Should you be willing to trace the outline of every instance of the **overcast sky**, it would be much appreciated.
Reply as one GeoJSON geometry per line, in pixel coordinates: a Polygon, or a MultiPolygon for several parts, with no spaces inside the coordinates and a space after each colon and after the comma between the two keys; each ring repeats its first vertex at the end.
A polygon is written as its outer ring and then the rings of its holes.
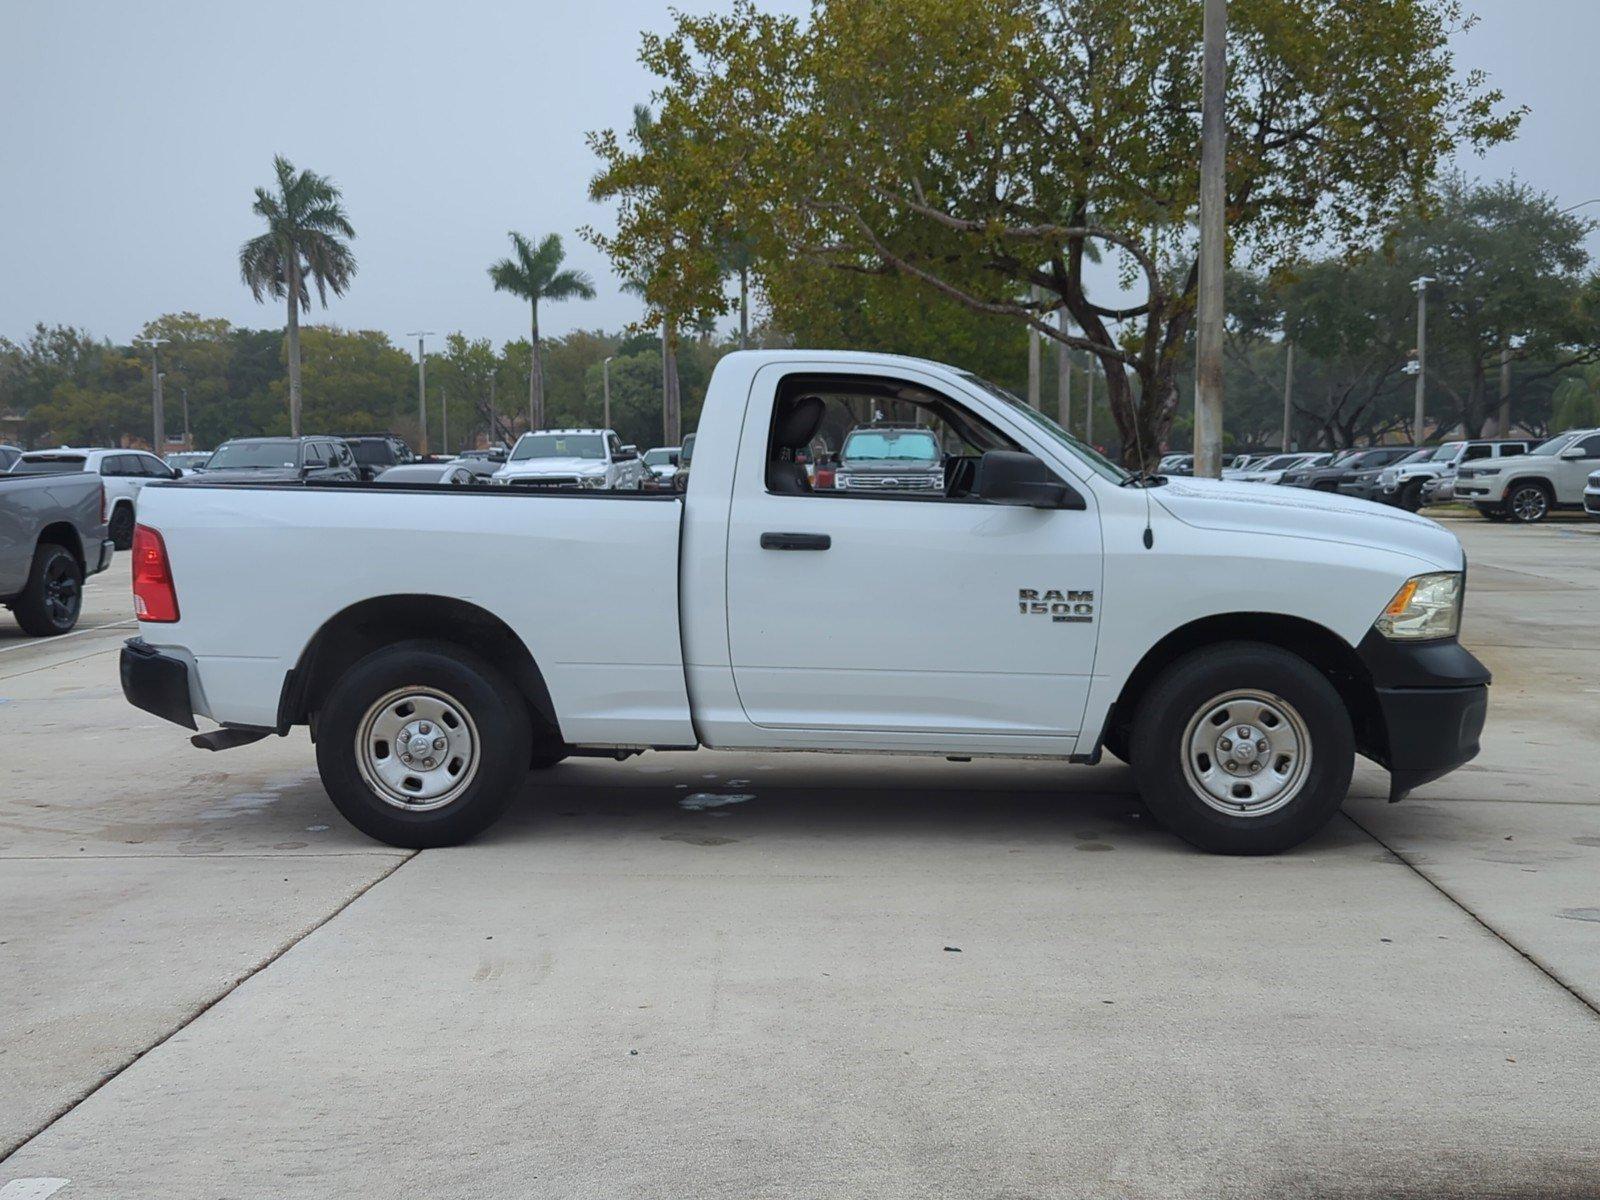
{"type": "MultiPolygon", "coordinates": [[[[585,198],[595,161],[583,142],[586,131],[625,124],[652,84],[636,61],[640,30],[665,28],[670,20],[663,0],[408,3],[395,0],[281,0],[247,5],[214,1],[6,0],[0,50],[0,333],[19,339],[39,320],[74,324],[123,342],[153,315],[186,309],[256,327],[282,324],[281,308],[256,306],[237,278],[237,247],[258,228],[249,208],[255,186],[267,184],[275,152],[336,179],[356,227],[359,272],[349,293],[311,319],[402,335],[419,328],[506,339],[526,333],[525,306],[489,286],[485,268],[507,251],[506,230],[563,235],[571,262],[595,276],[600,297],[551,307],[541,315],[545,332],[620,326],[639,315],[598,254],[575,234],[586,222],[605,226],[609,212],[585,198]]],[[[1484,18],[1456,47],[1461,66],[1485,68],[1512,101],[1532,107],[1518,142],[1462,165],[1485,178],[1513,173],[1573,204],[1600,196],[1593,53],[1600,40],[1600,0],[1467,0],[1484,18]]],[[[678,0],[692,12],[717,7],[717,0],[678,0]]],[[[800,11],[799,0],[764,5],[800,11]]]]}

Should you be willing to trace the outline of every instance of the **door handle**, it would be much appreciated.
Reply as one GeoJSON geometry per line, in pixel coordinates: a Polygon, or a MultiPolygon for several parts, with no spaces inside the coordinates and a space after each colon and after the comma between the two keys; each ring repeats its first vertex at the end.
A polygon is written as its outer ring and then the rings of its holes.
{"type": "Polygon", "coordinates": [[[831,547],[831,536],[827,534],[787,532],[767,532],[760,535],[760,545],[762,549],[797,551],[825,551],[831,547]]]}

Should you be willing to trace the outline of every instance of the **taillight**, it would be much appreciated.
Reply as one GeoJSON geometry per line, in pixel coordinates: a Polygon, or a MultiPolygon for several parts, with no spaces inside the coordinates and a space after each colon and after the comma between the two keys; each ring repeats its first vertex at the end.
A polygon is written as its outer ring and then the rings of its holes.
{"type": "Polygon", "coordinates": [[[132,543],[133,567],[132,574],[135,614],[141,622],[167,623],[179,620],[179,608],[164,540],[158,531],[140,524],[135,527],[132,543]]]}

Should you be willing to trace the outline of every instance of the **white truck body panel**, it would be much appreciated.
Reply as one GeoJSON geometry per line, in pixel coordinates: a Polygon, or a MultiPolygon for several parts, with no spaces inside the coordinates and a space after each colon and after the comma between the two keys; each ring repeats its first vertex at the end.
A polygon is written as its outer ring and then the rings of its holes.
{"type": "Polygon", "coordinates": [[[273,726],[283,682],[321,626],[357,602],[385,596],[432,594],[464,599],[503,620],[525,644],[546,681],[564,740],[573,745],[823,749],[1068,756],[1093,749],[1119,690],[1141,658],[1167,634],[1212,615],[1269,613],[1316,623],[1354,647],[1407,577],[1464,566],[1458,541],[1433,521],[1339,496],[1188,479],[1149,489],[1119,486],[1043,429],[951,368],[898,356],[798,351],[732,353],[717,366],[702,414],[687,494],[680,498],[415,492],[335,488],[147,488],[140,518],[165,536],[182,612],[179,623],[141,625],[145,640],[192,663],[196,711],[222,722],[273,726]],[[852,495],[780,495],[767,492],[763,465],[777,380],[791,372],[867,374],[919,383],[967,406],[1053,468],[1085,497],[1083,511],[852,495]],[[773,530],[829,534],[827,554],[763,551],[759,536],[773,530]],[[1021,590],[1060,591],[1066,619],[1028,612],[1021,590]],[[677,577],[677,590],[643,582],[677,577]]]}

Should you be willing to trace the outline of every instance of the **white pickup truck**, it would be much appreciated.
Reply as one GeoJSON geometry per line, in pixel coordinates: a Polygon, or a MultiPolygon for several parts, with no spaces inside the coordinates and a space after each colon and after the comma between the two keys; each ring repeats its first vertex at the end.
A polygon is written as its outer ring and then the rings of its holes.
{"type": "Polygon", "coordinates": [[[192,740],[215,750],[309,724],[322,779],[335,805],[357,828],[394,845],[425,847],[459,842],[487,828],[535,770],[572,755],[622,757],[646,750],[821,750],[1098,761],[1104,749],[1129,762],[1150,811],[1190,843],[1217,852],[1279,852],[1314,834],[1342,805],[1358,751],[1389,768],[1394,799],[1472,758],[1486,714],[1488,673],[1457,641],[1466,566],[1459,541],[1436,523],[1392,508],[1302,490],[1130,476],[1005,391],[957,369],[908,358],[844,352],[762,351],[727,355],[710,381],[686,494],[473,487],[189,483],[145,489],[133,560],[140,635],[122,651],[122,686],[131,703],[196,730],[197,714],[222,726],[192,740]],[[935,430],[945,454],[945,488],[929,494],[814,490],[795,452],[878,413],[935,430]]]}

